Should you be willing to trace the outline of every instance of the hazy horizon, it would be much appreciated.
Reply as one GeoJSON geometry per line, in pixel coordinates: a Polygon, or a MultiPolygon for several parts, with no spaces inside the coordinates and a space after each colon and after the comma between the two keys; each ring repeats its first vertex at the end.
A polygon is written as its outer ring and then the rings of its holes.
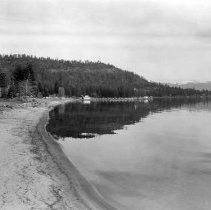
{"type": "Polygon", "coordinates": [[[112,64],[122,69],[132,71],[149,80],[161,82],[167,82],[198,81],[202,82],[211,81],[211,76],[210,72],[211,64],[211,28],[209,23],[211,20],[211,3],[207,0],[180,0],[176,1],[170,0],[113,0],[115,1],[107,0],[102,1],[92,0],[56,0],[52,1],[48,0],[0,0],[0,54],[26,54],[45,57],[58,58],[70,60],[81,60],[100,61],[112,64]]]}

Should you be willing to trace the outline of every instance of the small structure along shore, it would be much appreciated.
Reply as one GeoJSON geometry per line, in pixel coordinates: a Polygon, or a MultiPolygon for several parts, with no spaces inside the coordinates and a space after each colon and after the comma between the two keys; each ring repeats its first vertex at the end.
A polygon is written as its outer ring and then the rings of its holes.
{"type": "Polygon", "coordinates": [[[153,97],[149,96],[151,97],[147,96],[143,96],[145,97],[131,97],[125,98],[127,97],[121,98],[122,97],[114,98],[91,98],[91,101],[108,102],[127,102],[138,101],[142,102],[147,101],[152,101],[153,99],[153,97]]]}

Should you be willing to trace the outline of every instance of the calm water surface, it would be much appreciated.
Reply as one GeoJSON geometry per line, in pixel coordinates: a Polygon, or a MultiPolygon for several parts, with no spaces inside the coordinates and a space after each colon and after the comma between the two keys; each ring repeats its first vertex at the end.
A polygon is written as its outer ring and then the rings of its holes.
{"type": "Polygon", "coordinates": [[[50,121],[47,128],[58,140],[67,156],[86,178],[110,204],[119,209],[152,210],[211,210],[211,102],[207,101],[167,100],[158,100],[147,104],[141,103],[113,103],[69,104],[57,107],[50,114],[50,121]]]}

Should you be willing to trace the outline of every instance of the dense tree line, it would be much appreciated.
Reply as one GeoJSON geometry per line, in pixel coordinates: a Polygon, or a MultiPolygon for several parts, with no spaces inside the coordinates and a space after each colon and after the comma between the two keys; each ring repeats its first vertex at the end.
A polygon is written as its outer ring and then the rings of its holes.
{"type": "Polygon", "coordinates": [[[105,64],[101,62],[79,61],[70,61],[55,59],[22,55],[0,55],[0,68],[8,68],[12,76],[11,82],[13,86],[21,81],[33,82],[33,84],[37,86],[37,93],[40,92],[44,96],[55,94],[58,94],[59,87],[63,87],[67,96],[78,96],[87,94],[91,96],[102,97],[126,97],[150,95],[153,96],[191,96],[196,95],[209,94],[209,91],[199,91],[192,89],[184,89],[176,87],[171,87],[158,83],[148,82],[147,80],[132,72],[122,70],[110,64],[105,64]]]}

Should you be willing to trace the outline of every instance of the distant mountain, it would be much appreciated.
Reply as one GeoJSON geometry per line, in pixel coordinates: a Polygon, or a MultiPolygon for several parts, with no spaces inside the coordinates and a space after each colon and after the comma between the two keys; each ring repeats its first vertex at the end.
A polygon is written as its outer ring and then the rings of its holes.
{"type": "Polygon", "coordinates": [[[191,89],[202,90],[207,90],[211,91],[211,81],[206,82],[202,82],[192,81],[190,82],[184,83],[168,84],[169,85],[173,87],[180,87],[184,89],[191,88],[191,89]]]}

